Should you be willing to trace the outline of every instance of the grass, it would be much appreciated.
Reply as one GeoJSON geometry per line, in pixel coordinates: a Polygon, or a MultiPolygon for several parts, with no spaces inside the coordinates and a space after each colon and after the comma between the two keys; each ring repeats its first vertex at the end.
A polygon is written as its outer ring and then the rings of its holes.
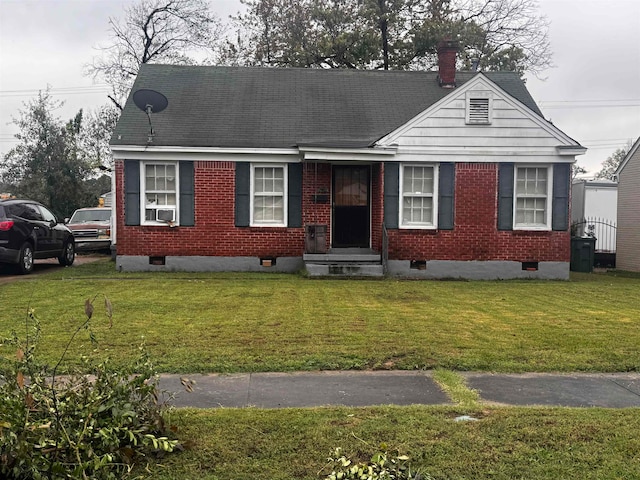
{"type": "MultiPolygon", "coordinates": [[[[485,406],[455,370],[534,371],[623,371],[640,369],[638,296],[640,276],[628,274],[574,275],[571,282],[530,281],[474,282],[311,280],[296,275],[254,274],[118,274],[109,261],[60,270],[0,286],[3,308],[0,314],[0,338],[21,327],[28,307],[35,309],[44,327],[40,353],[52,363],[83,317],[85,298],[96,298],[95,327],[100,343],[100,353],[127,364],[136,354],[142,334],[160,371],[279,371],[328,368],[435,368],[434,378],[457,405],[452,407],[381,407],[359,408],[171,410],[166,417],[187,449],[138,467],[136,477],[166,480],[259,480],[320,479],[328,473],[326,459],[336,446],[356,460],[366,461],[382,442],[411,457],[411,464],[438,479],[640,479],[640,409],[517,408],[485,406]],[[110,330],[99,306],[104,295],[114,304],[114,325],[110,330]],[[455,422],[459,415],[471,415],[479,421],[455,422]]],[[[92,348],[87,340],[83,346],[75,345],[70,357],[92,348]]],[[[0,347],[0,356],[15,354],[0,347]]]]}
{"type": "Polygon", "coordinates": [[[460,406],[471,409],[477,408],[480,400],[479,393],[475,390],[468,387],[465,378],[459,373],[441,369],[436,369],[433,373],[433,379],[448,396],[454,402],[460,406]]]}
{"type": "MultiPolygon", "coordinates": [[[[160,372],[233,372],[338,369],[433,369],[497,371],[501,372],[636,371],[640,369],[640,303],[638,299],[640,280],[637,276],[582,274],[573,276],[571,281],[489,281],[485,282],[377,280],[313,280],[296,275],[274,274],[252,274],[118,273],[108,261],[61,270],[0,286],[0,297],[6,300],[0,314],[0,338],[21,327],[27,308],[34,308],[44,327],[39,353],[51,362],[59,356],[62,346],[83,317],[84,299],[107,295],[114,307],[114,326],[110,329],[98,306],[93,318],[102,353],[124,363],[135,356],[142,336],[160,372]]],[[[91,347],[87,343],[74,346],[69,359],[91,347]]]]}
{"type": "Polygon", "coordinates": [[[170,414],[170,421],[177,426],[180,437],[189,439],[192,449],[164,458],[161,464],[152,466],[149,475],[153,479],[208,480],[262,479],[279,480],[324,478],[327,457],[337,445],[355,459],[367,461],[382,442],[410,456],[412,467],[419,467],[437,479],[621,479],[640,478],[640,411],[636,410],[522,408],[490,408],[474,411],[445,407],[417,407],[408,407],[286,409],[282,410],[238,409],[200,410],[180,409],[170,414]],[[454,418],[463,413],[470,413],[480,420],[473,422],[455,422],[454,418]]]}

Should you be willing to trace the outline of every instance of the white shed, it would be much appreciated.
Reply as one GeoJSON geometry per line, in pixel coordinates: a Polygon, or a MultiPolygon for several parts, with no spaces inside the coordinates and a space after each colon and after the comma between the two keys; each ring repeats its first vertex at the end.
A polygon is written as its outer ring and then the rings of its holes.
{"type": "Polygon", "coordinates": [[[574,235],[582,236],[592,233],[596,238],[596,251],[607,252],[616,252],[616,230],[618,199],[618,186],[617,182],[605,179],[591,180],[580,179],[573,182],[572,189],[572,223],[575,227],[574,235]]]}

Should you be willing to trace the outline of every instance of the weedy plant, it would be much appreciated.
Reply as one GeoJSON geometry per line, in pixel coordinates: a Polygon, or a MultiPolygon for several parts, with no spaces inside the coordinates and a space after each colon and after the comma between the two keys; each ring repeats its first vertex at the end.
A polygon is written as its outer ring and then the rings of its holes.
{"type": "MultiPolygon", "coordinates": [[[[96,297],[85,302],[85,319],[72,334],[59,360],[53,368],[38,361],[36,353],[42,327],[35,313],[31,308],[25,317],[25,334],[22,339],[16,332],[0,342],[0,477],[13,480],[32,479],[124,479],[131,473],[133,465],[146,457],[172,451],[179,447],[178,441],[168,438],[162,414],[164,406],[158,399],[157,377],[143,345],[137,360],[132,366],[114,368],[106,361],[96,361],[87,356],[82,357],[82,365],[61,377],[58,372],[70,347],[81,332],[87,332],[93,344],[96,340],[91,325],[96,297]]],[[[104,301],[107,321],[112,325],[112,305],[105,296],[104,301]]]]}
{"type": "Polygon", "coordinates": [[[391,453],[387,451],[387,446],[383,444],[380,448],[380,451],[373,456],[368,463],[358,462],[356,463],[342,453],[342,449],[338,447],[328,459],[329,466],[333,471],[323,480],[430,480],[432,477],[426,474],[416,472],[412,472],[409,463],[409,457],[405,455],[400,455],[396,452],[391,453]]]}

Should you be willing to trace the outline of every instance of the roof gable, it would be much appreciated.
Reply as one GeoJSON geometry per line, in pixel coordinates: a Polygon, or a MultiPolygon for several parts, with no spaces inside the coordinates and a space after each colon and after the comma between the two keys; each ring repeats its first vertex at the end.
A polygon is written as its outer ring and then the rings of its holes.
{"type": "MultiPolygon", "coordinates": [[[[131,92],[144,88],[156,90],[164,94],[169,102],[167,109],[151,116],[154,132],[153,145],[168,147],[271,148],[288,148],[307,145],[353,148],[371,147],[377,141],[451,94],[452,90],[439,88],[436,72],[428,72],[258,68],[254,67],[203,67],[147,64],[142,66],[131,92]]],[[[143,146],[147,144],[149,129],[146,114],[135,107],[130,95],[110,144],[117,146],[143,146]]],[[[518,76],[512,72],[497,72],[486,75],[538,115],[539,110],[518,76]]],[[[456,82],[462,87],[479,74],[472,72],[458,72],[456,82]]]]}
{"type": "MultiPolygon", "coordinates": [[[[530,101],[528,105],[521,100],[527,97],[520,94],[520,100],[508,92],[485,74],[480,73],[459,88],[429,107],[424,111],[380,140],[376,145],[385,146],[394,145],[404,136],[413,129],[428,125],[426,120],[434,116],[443,109],[460,110],[461,117],[458,117],[458,122],[447,127],[468,127],[469,123],[465,121],[466,98],[468,94],[473,95],[473,92],[481,92],[490,96],[493,102],[500,100],[519,115],[522,120],[527,119],[531,125],[541,130],[558,142],[558,146],[566,147],[579,146],[578,143],[542,117],[541,113],[535,104],[530,101]]],[[[475,127],[486,131],[487,126],[480,124],[475,127]]],[[[512,82],[511,87],[512,92],[517,84],[512,82]]]]}

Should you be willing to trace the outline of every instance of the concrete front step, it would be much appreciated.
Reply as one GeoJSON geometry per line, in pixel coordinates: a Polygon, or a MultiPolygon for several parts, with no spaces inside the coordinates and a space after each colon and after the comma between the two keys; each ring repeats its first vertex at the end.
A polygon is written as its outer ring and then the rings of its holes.
{"type": "Polygon", "coordinates": [[[336,263],[317,263],[305,262],[307,272],[310,277],[320,277],[324,276],[333,277],[381,277],[384,275],[383,266],[380,264],[374,264],[346,262],[336,263]]]}
{"type": "Polygon", "coordinates": [[[381,255],[373,250],[368,248],[332,248],[326,253],[305,253],[303,257],[308,274],[313,277],[320,277],[324,276],[333,277],[382,277],[384,274],[381,255]]]}
{"type": "Polygon", "coordinates": [[[306,262],[322,264],[335,264],[352,263],[356,264],[363,263],[370,263],[381,264],[381,255],[373,250],[372,249],[358,248],[342,248],[336,249],[332,248],[326,253],[305,253],[302,259],[306,262]]]}

